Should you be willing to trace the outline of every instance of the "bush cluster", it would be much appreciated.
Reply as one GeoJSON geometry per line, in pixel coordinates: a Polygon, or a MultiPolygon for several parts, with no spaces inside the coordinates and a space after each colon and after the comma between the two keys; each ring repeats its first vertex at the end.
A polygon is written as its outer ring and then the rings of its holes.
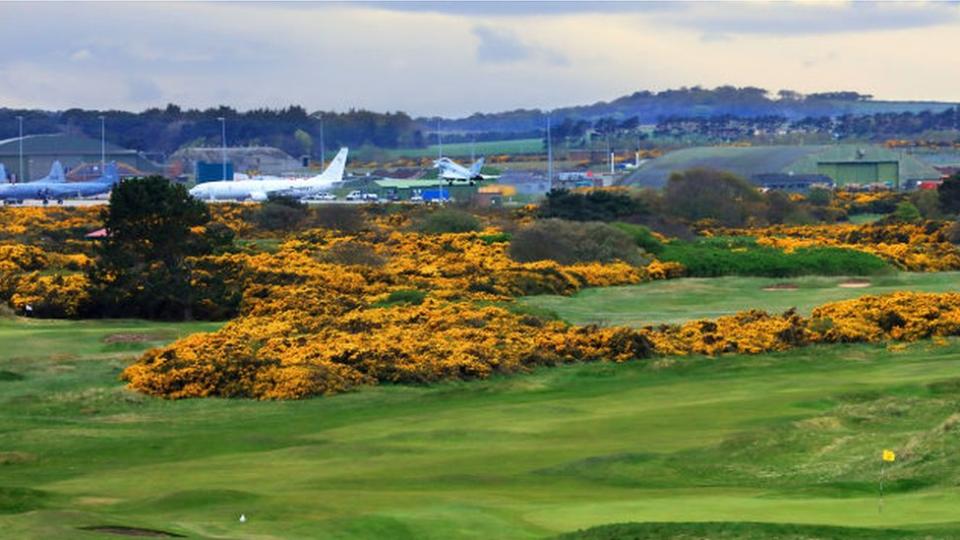
{"type": "Polygon", "coordinates": [[[635,239],[620,229],[600,222],[588,222],[582,223],[553,219],[539,221],[515,234],[512,239],[509,250],[511,258],[519,262],[530,262],[550,260],[567,265],[579,263],[623,261],[635,265],[640,265],[644,262],[638,249],[635,239]]]}

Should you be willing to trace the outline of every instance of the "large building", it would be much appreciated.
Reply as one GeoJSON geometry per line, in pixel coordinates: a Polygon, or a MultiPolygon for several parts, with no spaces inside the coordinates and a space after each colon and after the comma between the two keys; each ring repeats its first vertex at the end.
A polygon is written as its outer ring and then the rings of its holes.
{"type": "MultiPolygon", "coordinates": [[[[303,163],[280,149],[272,147],[227,147],[226,152],[226,158],[228,163],[232,164],[235,171],[251,174],[276,175],[282,175],[286,173],[307,174],[312,172],[305,168],[303,163]]],[[[175,175],[183,174],[194,175],[197,168],[197,163],[221,163],[223,159],[224,149],[219,147],[196,147],[180,149],[169,157],[168,162],[175,175]]]]}
{"type": "Polygon", "coordinates": [[[822,175],[829,178],[838,186],[849,184],[886,184],[892,187],[908,188],[924,180],[938,179],[941,175],[936,169],[908,154],[874,145],[844,145],[736,147],[696,147],[674,151],[643,164],[625,179],[623,183],[649,187],[662,187],[672,173],[693,168],[709,168],[731,172],[749,179],[778,174],[796,176],[822,175]]]}
{"type": "MultiPolygon", "coordinates": [[[[79,167],[92,165],[98,168],[101,160],[101,141],[83,136],[63,134],[26,135],[22,139],[23,173],[21,178],[20,171],[21,139],[15,138],[0,141],[0,161],[10,175],[26,181],[42,178],[49,173],[53,162],[60,161],[68,173],[79,167]]],[[[136,175],[160,173],[162,169],[150,161],[140,152],[108,143],[104,146],[106,162],[115,161],[126,171],[135,171],[136,175]]]]}

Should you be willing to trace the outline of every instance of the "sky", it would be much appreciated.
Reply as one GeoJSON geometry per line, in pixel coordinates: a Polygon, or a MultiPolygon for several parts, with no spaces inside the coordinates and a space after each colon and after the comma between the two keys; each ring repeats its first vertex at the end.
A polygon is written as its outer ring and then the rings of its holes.
{"type": "Polygon", "coordinates": [[[806,92],[852,90],[886,99],[960,101],[960,73],[956,60],[956,44],[960,42],[960,2],[636,2],[234,2],[62,3],[0,2],[0,107],[58,109],[73,107],[134,110],[174,103],[187,107],[227,105],[240,109],[301,105],[309,111],[363,108],[378,111],[403,111],[412,115],[458,117],[475,113],[588,104],[644,90],[731,85],[806,92]]]}

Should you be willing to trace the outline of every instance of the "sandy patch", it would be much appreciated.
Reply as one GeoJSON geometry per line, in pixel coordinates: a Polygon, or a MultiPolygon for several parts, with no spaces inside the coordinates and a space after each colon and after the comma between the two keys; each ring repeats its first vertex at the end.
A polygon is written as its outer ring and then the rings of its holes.
{"type": "Polygon", "coordinates": [[[776,283],[762,288],[763,291],[784,291],[797,290],[798,286],[792,283],[776,283]]]}
{"type": "Polygon", "coordinates": [[[102,340],[103,342],[108,344],[125,343],[141,343],[151,341],[156,341],[165,339],[167,336],[155,333],[118,333],[105,336],[102,340]]]}
{"type": "Polygon", "coordinates": [[[872,284],[869,280],[861,279],[852,279],[839,283],[837,286],[841,288],[863,288],[868,287],[872,284]]]}

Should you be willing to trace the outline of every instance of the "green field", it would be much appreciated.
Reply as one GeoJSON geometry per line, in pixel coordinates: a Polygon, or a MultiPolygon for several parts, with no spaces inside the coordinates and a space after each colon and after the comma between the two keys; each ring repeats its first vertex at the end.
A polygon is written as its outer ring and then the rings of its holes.
{"type": "MultiPolygon", "coordinates": [[[[471,146],[475,156],[501,154],[530,154],[545,153],[543,140],[538,138],[522,139],[495,141],[479,141],[475,143],[461,143],[443,144],[443,155],[453,157],[469,157],[471,153],[471,146]]],[[[439,149],[438,145],[431,145],[424,148],[392,149],[383,151],[392,159],[407,157],[415,158],[422,157],[434,157],[438,155],[439,149]]]]}
{"type": "Polygon", "coordinates": [[[700,318],[714,318],[750,309],[762,309],[776,314],[795,307],[805,315],[816,305],[873,294],[888,294],[899,290],[931,292],[960,291],[960,272],[902,273],[869,278],[870,286],[862,288],[847,288],[839,286],[849,278],[812,276],[782,279],[745,277],[690,278],[650,282],[632,286],[586,289],[571,297],[549,295],[528,297],[521,300],[525,304],[553,311],[565,320],[574,324],[588,324],[642,326],[649,324],[671,323],[700,318]],[[795,289],[764,290],[770,286],[795,285],[795,289]]]}
{"type": "MultiPolygon", "coordinates": [[[[105,526],[156,529],[198,538],[542,538],[593,526],[624,522],[687,522],[636,526],[658,538],[720,538],[709,533],[715,527],[734,532],[721,538],[913,538],[952,538],[960,524],[960,441],[957,436],[960,395],[960,340],[940,347],[925,341],[898,352],[879,346],[816,347],[778,354],[565,366],[480,382],[370,388],[352,394],[295,402],[262,402],[220,399],[165,401],[125,391],[116,376],[140,349],[183,332],[215,328],[208,324],[175,325],[128,322],[0,321],[0,538],[118,538],[80,528],[105,526]],[[887,495],[880,513],[877,493],[881,448],[895,448],[901,458],[885,471],[887,495]],[[761,523],[817,524],[824,527],[777,527],[761,523]],[[689,522],[737,522],[717,526],[689,522]]],[[[603,528],[589,538],[614,538],[603,528]]]]}

